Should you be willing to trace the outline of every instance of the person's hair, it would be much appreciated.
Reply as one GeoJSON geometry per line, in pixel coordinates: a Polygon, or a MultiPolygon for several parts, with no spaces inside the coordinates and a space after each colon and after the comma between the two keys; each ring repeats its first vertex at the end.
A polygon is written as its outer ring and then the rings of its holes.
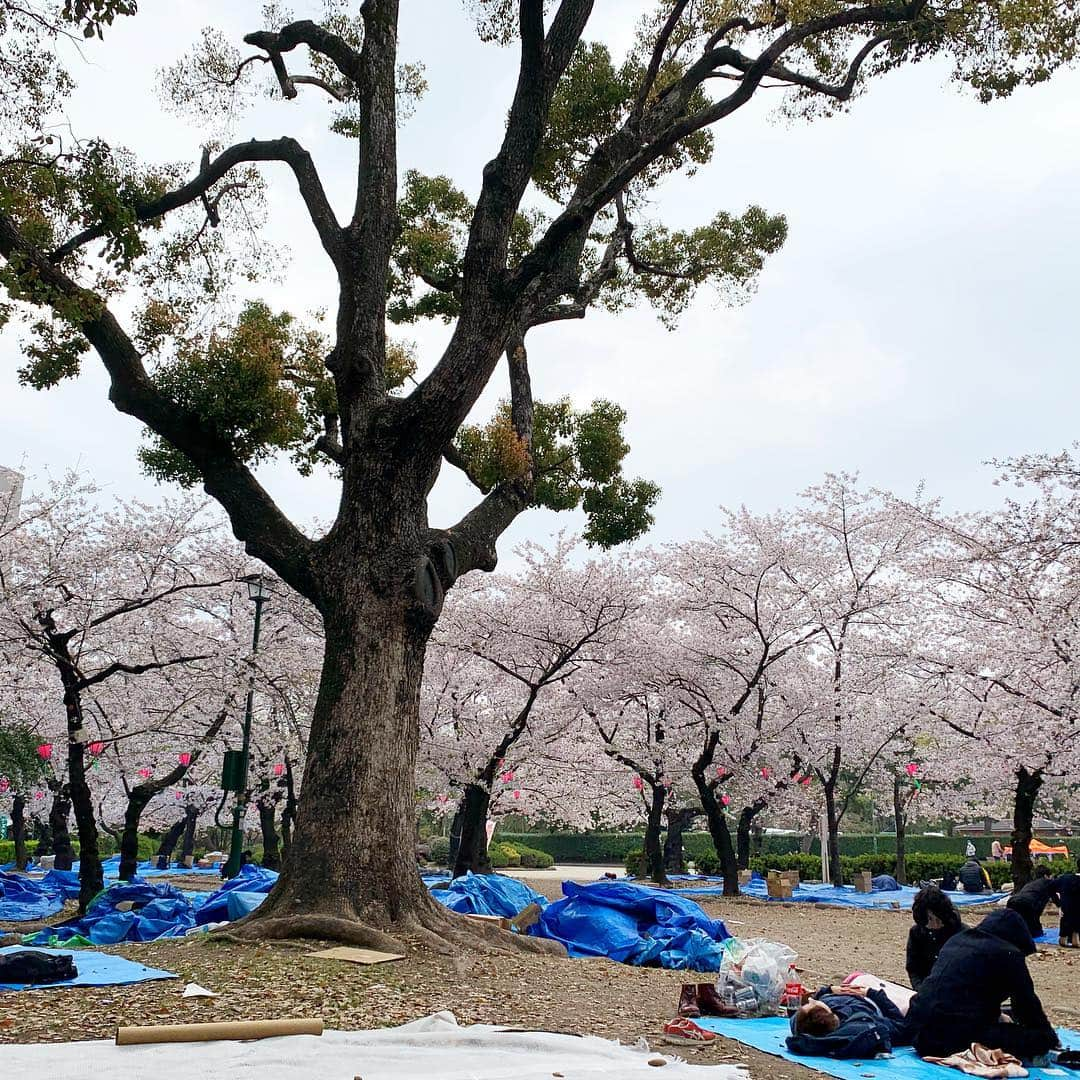
{"type": "Polygon", "coordinates": [[[1052,876],[1053,872],[1048,864],[1042,864],[1037,867],[1034,875],[1038,878],[1044,878],[1052,876]]]}
{"type": "Polygon", "coordinates": [[[796,1014],[795,1023],[795,1029],[797,1033],[813,1036],[825,1036],[836,1030],[839,1025],[839,1016],[821,1002],[812,1001],[801,1006],[796,1014]]]}
{"type": "Polygon", "coordinates": [[[936,885],[928,885],[919,890],[912,903],[912,916],[915,923],[924,928],[928,925],[928,916],[933,913],[946,926],[960,924],[960,916],[950,898],[936,885]]]}

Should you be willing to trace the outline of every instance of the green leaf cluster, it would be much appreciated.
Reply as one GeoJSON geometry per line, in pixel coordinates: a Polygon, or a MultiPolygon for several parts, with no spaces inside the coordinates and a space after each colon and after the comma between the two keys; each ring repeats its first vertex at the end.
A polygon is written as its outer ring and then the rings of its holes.
{"type": "Polygon", "coordinates": [[[40,740],[29,728],[4,718],[0,722],[0,775],[7,778],[14,792],[23,794],[44,775],[44,765],[35,750],[40,740]]]}

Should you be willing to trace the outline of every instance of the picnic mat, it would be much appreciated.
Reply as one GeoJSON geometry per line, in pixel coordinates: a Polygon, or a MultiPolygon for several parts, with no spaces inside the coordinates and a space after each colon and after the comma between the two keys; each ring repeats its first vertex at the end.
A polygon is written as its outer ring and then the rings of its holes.
{"type": "MultiPolygon", "coordinates": [[[[0,991],[14,991],[65,987],[124,985],[142,982],[177,978],[174,974],[145,966],[121,957],[90,950],[33,949],[37,951],[58,955],[71,955],[79,974],[76,978],[50,984],[16,984],[0,983],[0,991]]],[[[0,955],[23,950],[23,946],[0,947],[0,955]]],[[[22,1075],[15,1070],[9,1075],[22,1075]]]]}
{"type": "MultiPolygon", "coordinates": [[[[910,1048],[897,1048],[891,1057],[852,1061],[794,1055],[787,1051],[785,1040],[790,1032],[789,1020],[783,1016],[744,1020],[732,1020],[706,1017],[694,1022],[701,1026],[745,1045],[842,1080],[946,1080],[964,1075],[957,1071],[924,1061],[910,1048]]],[[[1049,1080],[1075,1076],[1072,1071],[1061,1069],[1028,1068],[1029,1076],[1035,1080],[1049,1080]]],[[[1059,1027],[1058,1032],[1063,1046],[1080,1047],[1080,1033],[1059,1027]]]]}
{"type": "Polygon", "coordinates": [[[590,1078],[657,1077],[658,1070],[648,1062],[666,1059],[666,1066],[658,1072],[667,1080],[747,1080],[747,1074],[734,1066],[692,1066],[671,1057],[591,1036],[581,1037],[543,1032],[508,1031],[486,1025],[459,1027],[451,1013],[440,1013],[397,1028],[352,1032],[326,1031],[321,1037],[299,1036],[252,1041],[116,1046],[112,1041],[3,1046],[4,1076],[42,1076],[54,1080],[147,1080],[191,1080],[192,1076],[204,1080],[296,1080],[300,1077],[350,1078],[361,1075],[366,1080],[549,1080],[553,1075],[575,1080],[590,1078]]]}

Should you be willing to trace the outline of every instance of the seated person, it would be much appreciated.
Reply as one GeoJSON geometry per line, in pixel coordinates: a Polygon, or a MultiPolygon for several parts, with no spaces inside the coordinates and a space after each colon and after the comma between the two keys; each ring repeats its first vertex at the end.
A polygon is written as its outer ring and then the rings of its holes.
{"type": "Polygon", "coordinates": [[[963,930],[944,944],[929,976],[924,980],[909,1009],[907,1020],[919,1056],[945,1056],[968,1049],[974,1041],[1030,1061],[1057,1046],[1057,1036],[1044,1012],[1026,966],[1026,958],[1037,950],[1023,918],[1015,911],[1004,909],[989,914],[977,927],[963,930]],[[1003,1017],[1002,1004],[1011,1001],[1011,1019],[1003,1017]]]}
{"type": "MultiPolygon", "coordinates": [[[[1080,875],[1073,870],[1061,875],[1056,879],[1058,896],[1057,902],[1061,910],[1061,918],[1059,934],[1059,944],[1064,948],[1080,947],[1080,875]]],[[[1076,865],[1080,870],[1080,859],[1076,865]]]]}
{"type": "Polygon", "coordinates": [[[936,886],[930,885],[923,887],[913,900],[912,913],[914,923],[909,932],[906,954],[906,968],[911,987],[917,990],[929,974],[944,944],[964,928],[961,919],[951,900],[936,886]]]}
{"type": "Polygon", "coordinates": [[[990,891],[991,885],[988,873],[979,861],[974,857],[970,857],[963,865],[960,870],[958,876],[964,891],[968,893],[978,893],[990,891]]]}
{"type": "Polygon", "coordinates": [[[1044,931],[1040,920],[1047,903],[1052,899],[1057,900],[1059,893],[1058,883],[1048,866],[1044,864],[1037,868],[1034,879],[1013,893],[1007,901],[1007,907],[1017,912],[1024,919],[1033,938],[1041,937],[1044,931]]]}
{"type": "Polygon", "coordinates": [[[890,1052],[893,1047],[910,1044],[906,1021],[897,1007],[882,990],[846,985],[822,988],[791,1017],[791,1034],[786,1040],[789,1051],[796,1054],[837,1058],[862,1058],[890,1052]]]}

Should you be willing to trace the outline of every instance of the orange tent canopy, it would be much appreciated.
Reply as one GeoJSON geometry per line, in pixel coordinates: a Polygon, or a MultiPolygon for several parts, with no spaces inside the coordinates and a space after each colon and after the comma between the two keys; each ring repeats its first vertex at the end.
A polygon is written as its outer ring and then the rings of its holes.
{"type": "MultiPolygon", "coordinates": [[[[1069,858],[1069,849],[1065,846],[1051,846],[1033,838],[1030,843],[1029,848],[1031,856],[1044,856],[1050,858],[1057,856],[1069,858]]],[[[1005,854],[1010,855],[1012,852],[1012,846],[1004,847],[1005,854]]]]}

